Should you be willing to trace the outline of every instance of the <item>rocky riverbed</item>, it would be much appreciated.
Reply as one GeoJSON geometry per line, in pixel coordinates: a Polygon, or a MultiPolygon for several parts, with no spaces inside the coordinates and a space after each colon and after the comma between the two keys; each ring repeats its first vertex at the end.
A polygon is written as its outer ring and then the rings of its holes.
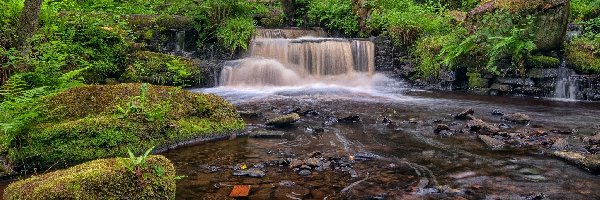
{"type": "Polygon", "coordinates": [[[234,91],[220,89],[202,90],[219,94],[234,102],[247,123],[246,136],[233,137],[227,140],[179,149],[164,154],[174,162],[179,174],[189,176],[178,183],[178,198],[222,199],[228,197],[234,185],[250,185],[250,199],[430,199],[452,198],[457,199],[595,199],[600,198],[596,192],[600,187],[600,178],[593,174],[598,172],[597,148],[598,117],[600,113],[600,104],[581,102],[566,102],[532,98],[475,96],[455,93],[412,91],[377,93],[350,91],[339,92],[339,89],[311,89],[276,91],[268,94],[234,91]],[[285,126],[266,126],[275,119],[285,119],[285,126]]]}

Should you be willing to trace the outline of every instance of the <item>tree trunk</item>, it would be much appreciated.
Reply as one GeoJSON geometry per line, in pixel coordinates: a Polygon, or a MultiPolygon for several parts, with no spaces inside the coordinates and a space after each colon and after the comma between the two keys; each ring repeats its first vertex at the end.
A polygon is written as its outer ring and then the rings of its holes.
{"type": "Polygon", "coordinates": [[[36,29],[38,25],[39,14],[41,9],[42,0],[25,0],[24,7],[20,18],[19,27],[17,33],[18,40],[17,48],[22,51],[27,52],[30,50],[29,39],[33,36],[36,29]]]}

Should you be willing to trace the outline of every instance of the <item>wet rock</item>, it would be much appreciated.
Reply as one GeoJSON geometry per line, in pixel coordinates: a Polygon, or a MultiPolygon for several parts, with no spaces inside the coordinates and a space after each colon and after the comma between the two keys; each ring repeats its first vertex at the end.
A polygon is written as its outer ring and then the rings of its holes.
{"type": "Polygon", "coordinates": [[[568,144],[568,143],[565,139],[561,138],[556,138],[553,143],[551,147],[552,149],[559,150],[563,150],[567,148],[568,144]]]}
{"type": "Polygon", "coordinates": [[[289,126],[294,123],[300,120],[300,116],[296,113],[293,113],[289,114],[280,116],[267,120],[266,125],[269,126],[282,127],[289,126]]]}
{"type": "Polygon", "coordinates": [[[495,83],[490,86],[490,89],[499,91],[500,92],[508,92],[512,91],[512,87],[509,85],[502,84],[496,83],[495,83]]]}
{"type": "Polygon", "coordinates": [[[250,118],[258,118],[262,116],[262,113],[258,111],[238,111],[238,113],[241,117],[250,118]]]}
{"type": "Polygon", "coordinates": [[[280,131],[257,131],[249,134],[249,137],[256,138],[284,138],[282,137],[286,134],[284,132],[280,131]]]}
{"type": "Polygon", "coordinates": [[[419,123],[421,121],[419,119],[415,118],[410,118],[408,121],[408,123],[415,124],[419,123]]]}
{"type": "Polygon", "coordinates": [[[317,166],[321,166],[323,163],[320,159],[316,158],[309,158],[305,160],[305,163],[310,166],[316,167],[317,166]]]}
{"type": "Polygon", "coordinates": [[[342,118],[338,120],[340,123],[357,123],[361,121],[361,120],[360,116],[354,115],[350,116],[347,117],[343,118],[342,118]]]}
{"type": "Polygon", "coordinates": [[[318,116],[321,114],[318,111],[312,108],[310,109],[309,109],[301,113],[302,116],[318,116]]]}
{"type": "Polygon", "coordinates": [[[585,139],[590,145],[600,145],[600,133],[598,133],[593,136],[589,137],[585,139]]]}
{"type": "Polygon", "coordinates": [[[300,170],[298,173],[298,175],[303,176],[309,176],[313,173],[309,170],[300,170]]]}
{"type": "Polygon", "coordinates": [[[546,181],[547,179],[547,178],[541,175],[520,175],[520,177],[526,180],[534,182],[539,182],[546,181]]]}
{"type": "Polygon", "coordinates": [[[295,182],[286,180],[282,181],[280,181],[279,184],[279,186],[286,187],[291,187],[295,185],[295,182]]]}
{"type": "Polygon", "coordinates": [[[504,114],[501,110],[497,109],[493,110],[491,114],[494,116],[503,116],[504,114]]]}
{"type": "Polygon", "coordinates": [[[301,113],[301,109],[299,108],[291,108],[287,110],[283,113],[285,114],[300,113],[301,113]]]}
{"type": "Polygon", "coordinates": [[[448,125],[444,124],[439,124],[436,126],[436,130],[435,128],[434,133],[438,134],[443,131],[449,131],[450,129],[448,125]]]}
{"type": "Polygon", "coordinates": [[[348,171],[352,179],[353,178],[358,178],[358,173],[353,169],[351,169],[348,171]]]}
{"type": "Polygon", "coordinates": [[[460,113],[456,115],[455,114],[455,119],[464,120],[466,120],[468,116],[468,115],[472,115],[474,114],[474,110],[470,108],[467,109],[460,113]]]}
{"type": "Polygon", "coordinates": [[[292,168],[296,168],[301,166],[305,164],[303,160],[298,159],[294,159],[290,162],[289,167],[292,168]]]}
{"type": "Polygon", "coordinates": [[[557,151],[553,153],[553,155],[566,161],[572,164],[576,165],[589,171],[595,174],[596,174],[600,173],[600,155],[585,154],[581,153],[564,151],[557,151]]]}
{"type": "Polygon", "coordinates": [[[502,118],[503,120],[515,123],[522,124],[526,124],[530,122],[531,120],[529,116],[525,114],[521,113],[516,113],[512,114],[504,115],[502,118]]]}
{"type": "Polygon", "coordinates": [[[493,149],[500,149],[504,147],[505,145],[506,144],[502,141],[486,135],[478,135],[479,139],[483,142],[489,147],[493,149]]]}
{"type": "Polygon", "coordinates": [[[260,177],[264,177],[266,174],[265,172],[259,169],[250,169],[246,170],[237,170],[233,172],[233,175],[236,176],[244,176],[260,178],[260,177]]]}
{"type": "Polygon", "coordinates": [[[500,129],[499,128],[480,119],[476,119],[468,122],[467,125],[470,129],[470,131],[482,133],[496,133],[500,131],[500,129]]]}
{"type": "Polygon", "coordinates": [[[542,173],[540,169],[536,168],[529,167],[527,168],[523,168],[518,171],[520,174],[527,175],[540,175],[542,173]]]}
{"type": "Polygon", "coordinates": [[[322,123],[324,124],[323,125],[327,126],[331,126],[338,123],[338,119],[334,117],[327,117],[326,121],[322,123]]]}

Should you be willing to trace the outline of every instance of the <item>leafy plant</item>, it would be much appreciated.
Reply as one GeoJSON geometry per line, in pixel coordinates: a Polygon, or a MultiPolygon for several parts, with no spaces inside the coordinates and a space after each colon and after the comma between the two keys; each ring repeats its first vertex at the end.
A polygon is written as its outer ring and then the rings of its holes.
{"type": "Polygon", "coordinates": [[[252,20],[244,18],[234,18],[226,21],[226,23],[221,27],[217,29],[217,37],[221,43],[230,50],[232,54],[238,50],[242,49],[247,51],[249,42],[253,35],[255,30],[255,22],[252,20]]]}
{"type": "Polygon", "coordinates": [[[354,13],[351,0],[313,0],[309,1],[307,14],[309,19],[317,24],[323,25],[331,30],[341,30],[345,34],[350,36],[355,35],[359,32],[359,28],[358,24],[359,20],[357,15],[354,13]]]}
{"type": "Polygon", "coordinates": [[[146,168],[146,161],[148,157],[152,151],[155,147],[151,147],[151,148],[147,150],[141,155],[136,157],[132,151],[128,149],[129,160],[131,161],[127,167],[131,172],[136,172],[144,168],[146,168]]]}

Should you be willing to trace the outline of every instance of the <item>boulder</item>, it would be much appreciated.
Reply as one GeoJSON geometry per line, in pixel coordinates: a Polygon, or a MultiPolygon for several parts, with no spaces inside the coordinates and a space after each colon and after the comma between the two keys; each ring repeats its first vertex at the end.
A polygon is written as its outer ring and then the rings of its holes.
{"type": "Polygon", "coordinates": [[[508,114],[503,116],[502,119],[506,121],[512,122],[520,124],[526,124],[530,122],[531,120],[529,116],[525,114],[521,113],[514,113],[512,114],[508,114]]]}
{"type": "Polygon", "coordinates": [[[128,158],[104,159],[92,161],[65,169],[31,177],[27,179],[18,181],[11,184],[4,190],[4,199],[175,199],[176,180],[175,175],[175,170],[171,162],[163,156],[149,156],[143,165],[135,167],[132,160],[128,158]]]}
{"type": "Polygon", "coordinates": [[[466,120],[469,115],[473,115],[474,114],[474,110],[470,108],[467,109],[456,115],[455,114],[455,119],[466,120]]]}
{"type": "Polygon", "coordinates": [[[512,91],[512,87],[509,85],[501,84],[497,83],[495,83],[491,85],[490,89],[495,90],[502,92],[508,92],[512,91]]]}
{"type": "Polygon", "coordinates": [[[489,147],[493,149],[500,149],[504,147],[505,145],[506,144],[502,141],[486,135],[478,135],[479,139],[483,142],[489,147]]]}
{"type": "Polygon", "coordinates": [[[273,126],[277,127],[288,126],[300,120],[300,116],[296,113],[293,113],[289,114],[283,115],[267,120],[267,122],[265,124],[268,126],[273,126]]]}
{"type": "Polygon", "coordinates": [[[528,76],[532,78],[553,78],[558,77],[559,71],[559,69],[557,68],[543,69],[537,68],[533,68],[528,71],[528,76]]]}
{"type": "Polygon", "coordinates": [[[534,41],[538,49],[542,51],[547,51],[560,49],[566,35],[569,17],[570,5],[570,0],[538,0],[534,1],[526,0],[492,0],[486,2],[468,12],[465,25],[472,31],[476,30],[483,26],[489,26],[491,25],[482,24],[481,20],[482,16],[489,13],[493,13],[498,10],[503,10],[509,12],[514,15],[524,18],[531,14],[534,18],[531,29],[534,35],[534,41]]]}
{"type": "Polygon", "coordinates": [[[553,155],[566,161],[572,164],[576,165],[593,173],[596,174],[600,173],[600,155],[595,155],[579,153],[575,152],[561,151],[557,151],[553,153],[553,155]]]}
{"type": "Polygon", "coordinates": [[[488,123],[480,119],[476,119],[469,121],[467,125],[470,129],[472,131],[482,133],[486,133],[491,134],[496,133],[500,131],[500,128],[494,125],[488,123]]]}

